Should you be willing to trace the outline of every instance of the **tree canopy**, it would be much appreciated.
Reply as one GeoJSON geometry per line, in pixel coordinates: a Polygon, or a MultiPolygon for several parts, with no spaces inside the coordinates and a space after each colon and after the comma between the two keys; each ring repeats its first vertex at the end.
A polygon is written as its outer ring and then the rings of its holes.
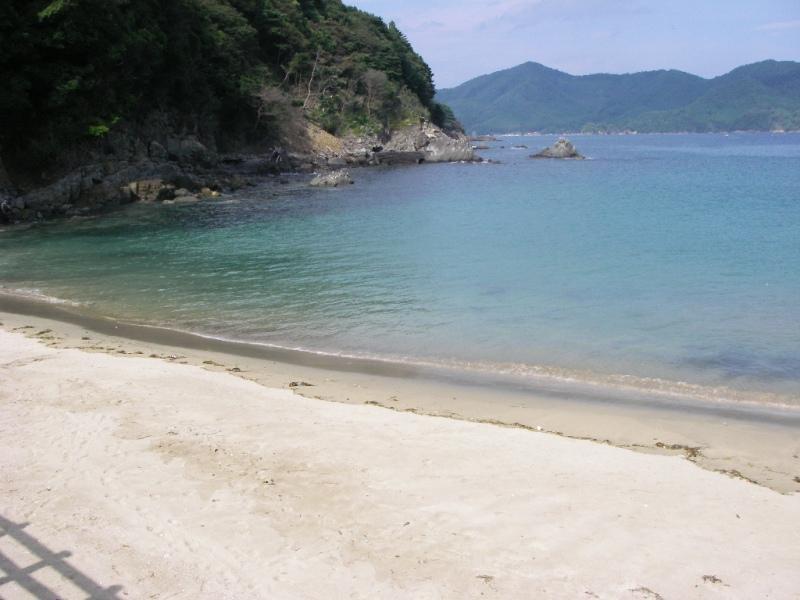
{"type": "Polygon", "coordinates": [[[7,0],[0,5],[0,69],[5,83],[0,89],[0,148],[35,163],[50,160],[82,140],[102,137],[121,123],[133,123],[154,111],[169,113],[186,128],[203,129],[224,145],[225,134],[270,135],[270,120],[259,119],[258,103],[266,87],[278,90],[328,131],[339,132],[360,127],[378,127],[422,113],[439,118],[445,113],[433,100],[435,92],[430,69],[393,23],[386,24],[379,18],[343,4],[340,0],[7,0]],[[371,98],[367,107],[367,81],[377,81],[371,71],[386,74],[380,95],[383,101],[374,106],[371,98]]]}

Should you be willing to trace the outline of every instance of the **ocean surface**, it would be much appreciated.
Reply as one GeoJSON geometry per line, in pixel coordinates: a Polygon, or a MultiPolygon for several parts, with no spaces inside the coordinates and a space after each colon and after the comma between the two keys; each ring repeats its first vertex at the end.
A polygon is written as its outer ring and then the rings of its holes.
{"type": "Polygon", "coordinates": [[[550,377],[669,389],[693,389],[722,397],[740,392],[800,405],[800,134],[740,134],[723,135],[572,136],[573,142],[589,161],[530,160],[527,155],[555,141],[553,136],[505,137],[481,154],[502,164],[448,164],[354,170],[356,184],[345,189],[309,189],[294,175],[288,185],[264,185],[192,205],[135,205],[104,216],[0,230],[0,287],[10,291],[69,301],[85,311],[219,337],[311,351],[443,366],[515,377],[550,377]]]}

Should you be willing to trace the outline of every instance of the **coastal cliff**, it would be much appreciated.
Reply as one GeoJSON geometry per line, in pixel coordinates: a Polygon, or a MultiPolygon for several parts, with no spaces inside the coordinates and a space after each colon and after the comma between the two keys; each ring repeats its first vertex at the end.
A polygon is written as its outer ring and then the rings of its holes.
{"type": "Polygon", "coordinates": [[[328,134],[311,123],[306,123],[309,136],[283,139],[283,144],[259,153],[220,154],[204,145],[194,136],[157,141],[129,143],[102,158],[98,156],[50,183],[23,190],[14,187],[7,175],[0,172],[0,223],[19,223],[34,220],[91,214],[104,209],[139,201],[152,202],[217,196],[220,192],[236,190],[262,177],[282,173],[324,171],[345,166],[375,166],[383,164],[468,161],[475,159],[467,137],[459,132],[446,132],[429,122],[391,131],[384,147],[379,136],[349,136],[341,138],[328,134]]]}
{"type": "Polygon", "coordinates": [[[334,0],[266,0],[259,2],[224,0],[179,0],[167,7],[137,3],[108,4],[99,0],[14,0],[0,9],[0,73],[8,83],[0,93],[0,224],[95,212],[106,207],[136,201],[172,200],[178,192],[199,195],[242,186],[248,176],[388,163],[387,152],[407,159],[399,162],[428,162],[472,159],[472,151],[450,109],[436,102],[431,70],[395,25],[334,0]]]}

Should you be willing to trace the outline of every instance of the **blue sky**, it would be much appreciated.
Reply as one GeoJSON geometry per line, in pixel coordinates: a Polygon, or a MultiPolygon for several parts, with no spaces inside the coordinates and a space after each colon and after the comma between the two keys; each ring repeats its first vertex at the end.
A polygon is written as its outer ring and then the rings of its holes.
{"type": "Polygon", "coordinates": [[[800,0],[378,0],[344,0],[349,4],[381,16],[387,21],[394,20],[433,69],[438,88],[451,87],[476,76],[532,60],[574,74],[602,72],[619,73],[665,68],[674,68],[709,77],[722,74],[737,66],[769,58],[800,61],[800,0]]]}

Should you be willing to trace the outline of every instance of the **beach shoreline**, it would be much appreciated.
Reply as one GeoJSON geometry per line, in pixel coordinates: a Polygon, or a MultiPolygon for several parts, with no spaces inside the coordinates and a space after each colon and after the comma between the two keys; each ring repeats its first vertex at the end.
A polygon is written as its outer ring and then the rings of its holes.
{"type": "MultiPolygon", "coordinates": [[[[364,375],[329,372],[277,363],[258,367],[247,359],[112,338],[54,320],[3,313],[0,317],[0,429],[6,447],[0,466],[4,538],[0,550],[22,569],[36,561],[41,548],[67,552],[67,568],[57,569],[55,560],[10,573],[0,588],[3,597],[23,597],[28,575],[67,598],[77,584],[107,590],[94,597],[215,598],[385,598],[578,597],[617,598],[796,597],[798,582],[800,495],[780,493],[730,472],[726,475],[688,465],[686,448],[638,448],[639,452],[524,427],[422,415],[404,396],[452,392],[386,377],[398,394],[395,411],[378,408],[378,384],[364,375]],[[35,541],[33,554],[20,547],[21,531],[35,541]],[[350,400],[324,402],[304,394],[331,400],[336,389],[350,400]]],[[[647,419],[629,417],[617,426],[643,426],[647,419]]],[[[599,414],[583,417],[594,428],[603,423],[599,414]]]]}
{"type": "Polygon", "coordinates": [[[0,294],[0,321],[5,329],[35,337],[55,348],[74,348],[123,356],[145,356],[229,373],[267,387],[287,389],[299,396],[340,403],[373,405],[392,410],[491,424],[592,441],[641,452],[681,456],[704,469],[719,472],[785,493],[800,493],[800,410],[791,407],[702,400],[670,394],[643,394],[634,390],[543,381],[533,385],[511,385],[505,381],[370,359],[346,358],[209,338],[190,333],[96,317],[57,305],[28,298],[0,294]]]}

